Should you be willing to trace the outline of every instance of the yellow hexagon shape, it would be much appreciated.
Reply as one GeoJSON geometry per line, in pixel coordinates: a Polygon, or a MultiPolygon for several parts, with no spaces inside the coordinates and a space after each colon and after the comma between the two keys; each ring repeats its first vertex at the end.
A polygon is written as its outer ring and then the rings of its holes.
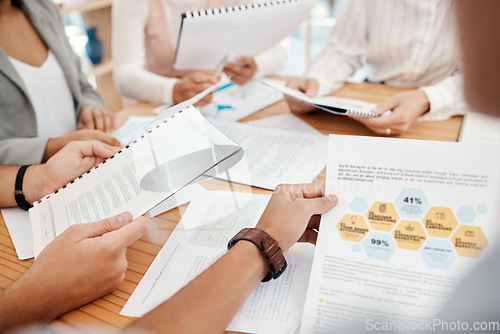
{"type": "Polygon", "coordinates": [[[457,230],[457,232],[453,235],[452,240],[453,245],[455,248],[458,255],[468,257],[479,258],[482,253],[487,246],[488,242],[482,231],[480,227],[475,226],[471,226],[461,225],[457,230]]]}
{"type": "Polygon", "coordinates": [[[342,239],[347,241],[360,242],[366,235],[370,230],[366,222],[364,217],[361,215],[347,214],[337,223],[337,228],[342,239]]]}
{"type": "Polygon", "coordinates": [[[395,208],[392,203],[382,202],[375,202],[371,207],[366,214],[366,216],[370,225],[374,230],[385,231],[390,231],[399,220],[399,217],[395,208]]]}
{"type": "Polygon", "coordinates": [[[436,237],[448,238],[456,227],[458,223],[451,209],[442,207],[431,207],[431,208],[424,217],[423,220],[424,226],[427,231],[429,236],[436,237]]]}
{"type": "Polygon", "coordinates": [[[393,232],[394,238],[399,248],[411,250],[417,250],[420,248],[427,238],[426,234],[420,222],[403,220],[398,224],[393,232]]]}

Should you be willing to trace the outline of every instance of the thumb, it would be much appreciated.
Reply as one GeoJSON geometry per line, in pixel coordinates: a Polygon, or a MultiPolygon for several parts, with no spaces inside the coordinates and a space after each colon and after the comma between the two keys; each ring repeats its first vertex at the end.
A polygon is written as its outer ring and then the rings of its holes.
{"type": "Polygon", "coordinates": [[[375,113],[379,115],[380,115],[389,110],[391,110],[398,106],[399,103],[397,99],[393,97],[391,97],[381,103],[371,110],[375,113]]]}
{"type": "Polygon", "coordinates": [[[101,236],[105,234],[119,229],[128,224],[132,221],[132,214],[128,212],[124,212],[119,215],[94,222],[81,225],[87,225],[85,229],[83,229],[82,238],[91,238],[101,236]]]}
{"type": "Polygon", "coordinates": [[[304,199],[305,202],[310,214],[308,215],[311,216],[317,214],[322,214],[326,213],[332,209],[337,205],[338,201],[337,197],[332,194],[324,196],[315,198],[308,198],[304,199]]]}
{"type": "Polygon", "coordinates": [[[305,91],[304,93],[310,97],[314,97],[317,95],[319,87],[319,85],[317,81],[313,79],[307,79],[306,84],[305,91]]]}

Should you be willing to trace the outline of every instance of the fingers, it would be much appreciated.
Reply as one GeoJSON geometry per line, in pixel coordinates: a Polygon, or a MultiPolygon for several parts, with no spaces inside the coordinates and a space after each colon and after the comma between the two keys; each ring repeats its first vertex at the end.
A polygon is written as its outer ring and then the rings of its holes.
{"type": "Polygon", "coordinates": [[[84,157],[97,157],[103,159],[109,158],[118,152],[120,148],[118,147],[109,145],[102,142],[94,140],[95,141],[74,141],[69,143],[63,148],[64,150],[73,151],[79,152],[80,155],[84,157]]]}
{"type": "Polygon", "coordinates": [[[121,214],[113,217],[112,217],[95,222],[84,224],[76,225],[81,231],[79,236],[82,240],[88,238],[98,237],[110,232],[115,231],[119,229],[132,222],[132,216],[129,212],[125,212],[121,214]]]}
{"type": "Polygon", "coordinates": [[[117,147],[121,147],[122,145],[119,140],[108,135],[102,132],[96,132],[96,136],[98,140],[106,144],[117,147]]]}
{"type": "Polygon", "coordinates": [[[217,79],[210,75],[202,72],[194,72],[189,75],[186,78],[192,82],[199,85],[202,84],[208,84],[207,88],[211,86],[212,85],[217,83],[217,79]]]}
{"type": "Polygon", "coordinates": [[[95,125],[93,116],[89,108],[89,106],[86,106],[82,108],[80,118],[78,124],[78,129],[95,129],[95,125]]]}
{"type": "Polygon", "coordinates": [[[319,88],[319,84],[316,80],[312,79],[306,79],[305,88],[304,93],[310,97],[314,97],[317,95],[319,88]]]}
{"type": "Polygon", "coordinates": [[[91,111],[94,121],[96,131],[97,130],[99,130],[105,132],[105,126],[104,115],[101,109],[93,106],[91,107],[91,111]]]}
{"type": "Polygon", "coordinates": [[[338,200],[336,196],[332,194],[326,196],[314,198],[310,198],[300,199],[297,201],[302,201],[306,203],[305,205],[309,211],[311,216],[314,214],[322,214],[326,213],[335,207],[338,202],[338,200]]]}
{"type": "Polygon", "coordinates": [[[113,244],[119,245],[125,248],[140,238],[146,233],[150,217],[149,213],[146,214],[129,223],[107,235],[107,238],[112,241],[113,244]]]}
{"type": "Polygon", "coordinates": [[[211,102],[213,98],[213,93],[209,94],[194,104],[194,106],[202,106],[211,103],[211,102]]]}
{"type": "Polygon", "coordinates": [[[324,196],[325,192],[325,187],[323,184],[315,183],[310,183],[306,184],[282,184],[277,186],[274,191],[278,193],[283,191],[293,193],[300,193],[299,198],[313,198],[320,197],[324,196]]]}
{"type": "Polygon", "coordinates": [[[399,99],[398,98],[393,96],[394,97],[389,98],[376,106],[376,107],[372,109],[373,112],[379,115],[380,115],[389,110],[392,110],[397,107],[400,103],[399,99]]]}

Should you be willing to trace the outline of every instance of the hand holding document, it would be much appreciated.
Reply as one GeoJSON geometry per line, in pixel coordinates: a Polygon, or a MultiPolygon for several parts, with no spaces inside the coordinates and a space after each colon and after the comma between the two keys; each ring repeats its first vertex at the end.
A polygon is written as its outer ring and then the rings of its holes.
{"type": "Polygon", "coordinates": [[[315,107],[337,115],[364,117],[376,117],[380,116],[371,111],[376,105],[376,104],[366,102],[358,100],[337,97],[331,96],[312,98],[299,91],[263,78],[262,83],[267,86],[272,88],[286,95],[315,107]]]}
{"type": "Polygon", "coordinates": [[[291,34],[304,21],[315,4],[315,0],[276,0],[274,1],[261,1],[245,5],[188,12],[183,14],[174,63],[175,69],[211,69],[223,56],[228,55],[228,60],[232,62],[239,56],[254,57],[273,46],[291,34]]]}
{"type": "MultiPolygon", "coordinates": [[[[255,226],[266,206],[270,196],[236,192],[214,191],[191,202],[179,223],[133,293],[120,314],[130,316],[140,317],[170,297],[197,276],[226,252],[227,242],[242,228],[255,226]]],[[[312,245],[298,244],[287,253],[288,268],[280,279],[260,284],[250,296],[226,330],[251,333],[290,333],[299,325],[302,312],[314,248],[312,245]]]]}
{"type": "Polygon", "coordinates": [[[370,322],[381,321],[399,324],[397,330],[416,328],[436,316],[443,303],[454,290],[467,273],[496,248],[500,235],[498,199],[500,195],[500,155],[490,154],[497,148],[484,145],[381,138],[330,135],[329,142],[326,193],[336,192],[340,198],[337,207],[322,217],[301,329],[301,333],[355,332],[366,329],[370,322]]]}
{"type": "Polygon", "coordinates": [[[201,115],[197,109],[191,106],[171,116],[153,129],[148,131],[115,155],[54,193],[45,197],[30,210],[30,215],[33,231],[35,256],[58,235],[71,225],[100,220],[127,211],[131,212],[134,219],[142,215],[186,186],[208,176],[215,176],[237,163],[243,154],[241,148],[217,129],[201,115]]]}

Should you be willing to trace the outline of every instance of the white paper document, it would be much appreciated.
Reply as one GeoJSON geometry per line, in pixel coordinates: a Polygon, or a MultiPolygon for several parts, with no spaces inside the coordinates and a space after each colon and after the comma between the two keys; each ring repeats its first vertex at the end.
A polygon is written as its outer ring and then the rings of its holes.
{"type": "MultiPolygon", "coordinates": [[[[159,253],[121,312],[121,315],[140,317],[173,295],[226,252],[228,241],[242,228],[255,226],[271,196],[220,191],[213,191],[207,195],[191,202],[182,219],[159,253]]],[[[260,284],[251,295],[226,330],[253,333],[290,333],[299,325],[303,307],[314,247],[300,244],[296,251],[290,251],[287,256],[288,266],[280,279],[260,284]]]]}
{"type": "MultiPolygon", "coordinates": [[[[245,184],[272,190],[279,184],[286,183],[306,183],[314,181],[325,168],[328,137],[320,134],[312,134],[268,128],[245,123],[228,122],[220,120],[212,120],[213,124],[242,147],[245,153],[244,158],[235,166],[229,170],[229,177],[232,182],[245,184]]],[[[228,179],[227,174],[220,174],[218,178],[228,179]]]]}
{"type": "Polygon", "coordinates": [[[236,121],[244,118],[258,111],[283,99],[282,94],[272,89],[261,84],[260,81],[253,80],[242,86],[231,83],[217,91],[213,93],[213,98],[211,103],[200,108],[203,115],[210,118],[221,119],[231,121],[236,121]]]}
{"type": "Polygon", "coordinates": [[[436,316],[450,294],[462,292],[454,290],[465,276],[469,272],[496,247],[500,234],[498,199],[500,195],[500,156],[493,146],[382,138],[330,135],[326,184],[326,193],[337,193],[339,204],[322,218],[301,329],[301,333],[357,332],[368,329],[376,322],[390,324],[399,330],[417,328],[436,316]]]}
{"type": "Polygon", "coordinates": [[[312,126],[298,117],[290,113],[286,113],[284,114],[278,115],[259,119],[247,122],[247,124],[251,124],[271,128],[292,131],[299,133],[321,134],[321,132],[316,129],[312,126]]]}
{"type": "Polygon", "coordinates": [[[154,117],[152,116],[132,116],[127,119],[127,122],[113,133],[112,136],[117,139],[123,144],[127,144],[138,137],[143,134],[146,130],[147,125],[153,121],[154,117]]]}
{"type": "Polygon", "coordinates": [[[33,244],[33,238],[30,219],[28,212],[19,208],[2,208],[1,212],[5,222],[19,259],[22,260],[28,259],[34,257],[33,244]]]}
{"type": "Polygon", "coordinates": [[[262,82],[264,85],[274,89],[286,95],[315,107],[337,115],[367,117],[378,117],[378,115],[371,111],[376,105],[376,104],[371,103],[359,100],[330,96],[318,97],[312,98],[297,90],[290,88],[267,79],[263,79],[262,82]]]}
{"type": "Polygon", "coordinates": [[[189,12],[183,14],[174,63],[175,69],[213,69],[226,55],[233,63],[238,56],[254,57],[275,45],[295,31],[308,16],[316,1],[312,0],[280,0],[276,1],[260,1],[250,4],[224,8],[220,8],[189,12]]]}
{"type": "Polygon", "coordinates": [[[204,187],[197,184],[192,184],[178,191],[175,195],[164,201],[149,211],[151,218],[155,217],[161,214],[179,206],[189,202],[204,195],[208,192],[204,187]]]}
{"type": "Polygon", "coordinates": [[[239,146],[228,138],[203,117],[196,108],[191,106],[167,119],[161,124],[146,133],[112,157],[57,191],[45,197],[30,209],[30,215],[33,231],[35,256],[58,235],[71,225],[96,221],[128,211],[132,213],[134,219],[145,213],[189,184],[199,182],[201,175],[214,176],[237,162],[243,154],[239,146]]]}
{"type": "Polygon", "coordinates": [[[465,143],[488,144],[495,144],[500,145],[500,118],[475,112],[469,111],[464,117],[462,123],[460,134],[459,141],[465,143]]]}

